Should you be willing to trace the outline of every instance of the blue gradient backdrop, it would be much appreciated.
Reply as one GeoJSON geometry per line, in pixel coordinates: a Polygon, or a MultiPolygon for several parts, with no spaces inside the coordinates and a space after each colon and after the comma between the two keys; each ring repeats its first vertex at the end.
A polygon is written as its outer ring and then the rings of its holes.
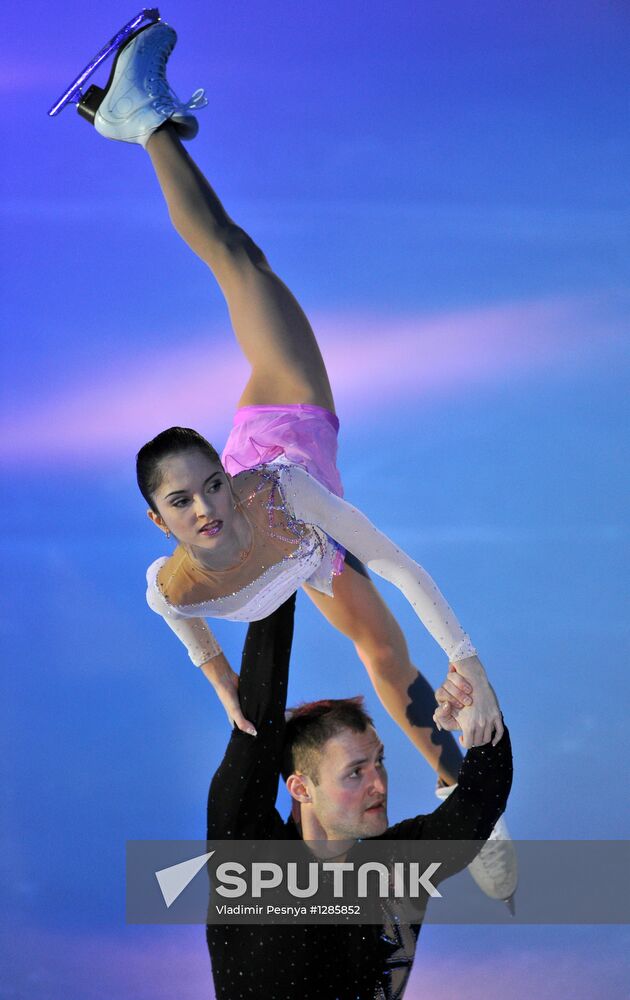
{"type": "MultiPolygon", "coordinates": [[[[473,636],[499,692],[515,745],[516,777],[508,815],[515,837],[617,838],[630,835],[624,803],[627,751],[627,365],[628,254],[630,247],[628,106],[630,14],[623,2],[457,2],[207,4],[184,0],[161,8],[181,37],[171,61],[171,83],[184,97],[203,84],[210,97],[193,150],[235,217],[252,232],[312,318],[329,364],[342,424],[340,462],[348,496],[431,571],[473,636]]],[[[202,838],[207,784],[228,737],[226,723],[212,691],[144,600],[144,570],[163,549],[135,489],[132,460],[139,443],[171,422],[196,425],[221,446],[246,372],[231,339],[227,314],[211,277],[173,234],[144,152],[104,141],[69,109],[53,122],[44,113],[81,66],[136,11],[127,3],[31,2],[4,13],[1,303],[4,337],[2,530],[6,584],[2,620],[6,690],[2,700],[4,970],[0,996],[33,1000],[191,1000],[212,995],[203,929],[125,927],[123,850],[126,838],[202,838]]],[[[431,928],[421,938],[409,998],[622,998],[628,934],[624,928],[431,928]]],[[[376,702],[354,653],[300,597],[290,699],[366,692],[389,752],[392,820],[434,808],[431,775],[376,702]]],[[[418,661],[435,684],[444,673],[444,660],[397,592],[387,592],[418,661]]],[[[227,622],[216,629],[232,661],[237,664],[244,630],[227,622]]]]}

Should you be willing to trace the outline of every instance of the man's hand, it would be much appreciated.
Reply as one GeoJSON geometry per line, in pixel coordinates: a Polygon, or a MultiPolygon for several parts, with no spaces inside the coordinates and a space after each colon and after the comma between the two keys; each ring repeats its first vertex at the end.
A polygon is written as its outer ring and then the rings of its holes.
{"type": "Polygon", "coordinates": [[[461,709],[473,703],[473,688],[470,682],[457,672],[456,668],[450,663],[447,677],[443,683],[435,692],[435,698],[439,705],[448,704],[454,709],[461,709]]]}
{"type": "Polygon", "coordinates": [[[450,665],[447,681],[436,693],[436,698],[440,704],[433,717],[436,727],[450,731],[461,730],[460,742],[466,749],[491,742],[495,747],[504,733],[501,714],[495,694],[487,679],[485,671],[478,658],[474,656],[450,665]],[[456,683],[454,675],[463,676],[472,686],[472,703],[460,708],[453,704],[452,696],[444,697],[456,683]]]}

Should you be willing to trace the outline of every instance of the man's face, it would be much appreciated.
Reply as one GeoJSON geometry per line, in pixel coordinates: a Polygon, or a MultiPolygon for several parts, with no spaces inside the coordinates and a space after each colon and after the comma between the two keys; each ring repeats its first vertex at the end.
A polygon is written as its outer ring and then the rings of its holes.
{"type": "Polygon", "coordinates": [[[387,813],[387,774],[384,764],[384,748],[374,728],[370,726],[362,733],[346,729],[326,742],[319,757],[319,781],[316,785],[309,779],[308,788],[314,812],[329,839],[344,839],[374,837],[383,833],[388,826],[387,813]]]}

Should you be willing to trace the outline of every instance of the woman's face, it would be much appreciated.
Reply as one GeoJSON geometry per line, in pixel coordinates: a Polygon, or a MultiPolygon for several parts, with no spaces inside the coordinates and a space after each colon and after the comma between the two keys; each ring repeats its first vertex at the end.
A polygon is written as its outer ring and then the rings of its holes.
{"type": "Polygon", "coordinates": [[[147,515],[164,531],[169,530],[180,543],[200,547],[209,551],[221,547],[222,540],[229,535],[234,515],[234,503],[228,479],[220,463],[214,461],[198,449],[191,449],[167,456],[159,463],[162,480],[153,498],[159,513],[149,510],[147,515]]]}

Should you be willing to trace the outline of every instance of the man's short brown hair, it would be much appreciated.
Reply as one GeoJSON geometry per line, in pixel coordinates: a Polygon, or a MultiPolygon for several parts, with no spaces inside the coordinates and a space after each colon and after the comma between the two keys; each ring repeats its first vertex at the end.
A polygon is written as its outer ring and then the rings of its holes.
{"type": "Polygon", "coordinates": [[[372,719],[363,706],[363,695],[351,698],[341,699],[328,699],[302,704],[291,710],[285,731],[282,773],[285,780],[293,773],[299,773],[308,776],[316,785],[319,781],[319,767],[321,753],[326,742],[346,729],[356,732],[365,732],[368,726],[375,726],[372,719]]]}

